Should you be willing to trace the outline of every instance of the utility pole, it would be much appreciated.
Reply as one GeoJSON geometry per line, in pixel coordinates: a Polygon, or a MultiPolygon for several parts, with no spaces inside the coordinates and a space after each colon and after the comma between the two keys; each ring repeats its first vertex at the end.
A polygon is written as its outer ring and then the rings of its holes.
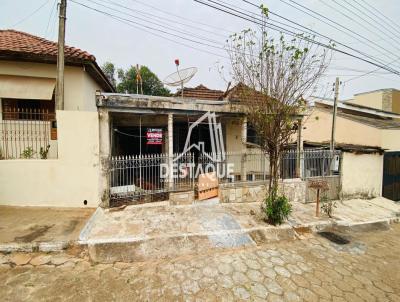
{"type": "Polygon", "coordinates": [[[331,151],[334,151],[335,147],[335,134],[336,120],[337,110],[337,106],[339,91],[339,77],[336,77],[336,80],[334,86],[334,92],[335,90],[334,97],[334,103],[333,110],[332,125],[331,140],[330,147],[331,151]]]}
{"type": "Polygon", "coordinates": [[[61,0],[59,7],[59,22],[58,41],[58,45],[57,68],[57,73],[56,96],[56,110],[63,110],[64,108],[64,64],[65,59],[64,55],[65,39],[65,32],[66,14],[66,10],[67,0],[61,0]]]}

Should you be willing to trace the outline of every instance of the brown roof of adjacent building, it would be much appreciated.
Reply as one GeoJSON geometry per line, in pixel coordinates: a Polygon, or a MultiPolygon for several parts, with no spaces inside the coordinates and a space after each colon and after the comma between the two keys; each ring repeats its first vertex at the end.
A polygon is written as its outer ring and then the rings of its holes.
{"type": "MultiPolygon", "coordinates": [[[[0,59],[5,60],[25,61],[29,62],[50,63],[57,63],[58,43],[36,36],[24,32],[13,30],[0,30],[0,59]]],[[[84,65],[88,67],[88,73],[107,91],[115,91],[113,86],[104,74],[99,66],[97,65],[95,56],[83,50],[73,47],[65,46],[65,61],[66,65],[84,65]]]]}
{"type": "MultiPolygon", "coordinates": [[[[24,32],[13,30],[0,30],[0,54],[11,54],[27,56],[50,57],[56,58],[58,51],[58,43],[36,36],[24,32]]],[[[96,58],[91,54],[75,47],[65,46],[65,57],[66,61],[74,61],[80,60],[96,62],[96,58]]]]}
{"type": "MultiPolygon", "coordinates": [[[[337,150],[341,150],[346,152],[361,153],[359,154],[367,153],[365,154],[372,153],[379,153],[381,154],[386,150],[378,146],[372,146],[355,144],[343,143],[336,142],[335,145],[335,149],[337,150]]],[[[328,150],[330,149],[330,141],[320,142],[318,142],[304,141],[304,148],[310,147],[315,148],[320,148],[328,150]]]]}
{"type": "MultiPolygon", "coordinates": [[[[394,119],[389,117],[383,117],[378,115],[370,114],[353,110],[338,108],[337,116],[363,124],[369,126],[380,129],[400,129],[400,122],[398,119],[394,119]]],[[[317,108],[326,112],[332,114],[332,110],[322,106],[317,108]]]]}
{"type": "Polygon", "coordinates": [[[261,92],[257,91],[242,83],[239,83],[234,86],[226,91],[221,98],[222,99],[226,99],[233,102],[244,102],[254,100],[254,99],[259,101],[265,98],[265,97],[261,92]]]}
{"type": "MultiPolygon", "coordinates": [[[[220,98],[224,93],[223,91],[219,90],[212,90],[201,84],[199,86],[192,88],[184,87],[183,90],[183,97],[185,98],[189,98],[207,100],[219,100],[220,98]]],[[[182,94],[181,90],[179,90],[173,95],[176,96],[181,96],[182,94]]]]}

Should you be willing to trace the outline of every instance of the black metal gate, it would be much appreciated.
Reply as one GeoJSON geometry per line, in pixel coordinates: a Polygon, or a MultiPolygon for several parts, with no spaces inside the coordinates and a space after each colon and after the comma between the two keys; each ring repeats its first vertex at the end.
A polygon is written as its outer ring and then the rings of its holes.
{"type": "Polygon", "coordinates": [[[382,196],[395,201],[400,201],[400,152],[385,152],[384,156],[383,177],[383,189],[382,196]]]}

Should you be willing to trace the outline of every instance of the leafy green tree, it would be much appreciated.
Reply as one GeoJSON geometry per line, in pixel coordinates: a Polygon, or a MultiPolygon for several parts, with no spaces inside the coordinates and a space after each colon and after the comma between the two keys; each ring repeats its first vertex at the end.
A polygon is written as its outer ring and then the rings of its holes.
{"type": "MultiPolygon", "coordinates": [[[[169,89],[165,88],[161,80],[146,66],[140,66],[140,74],[142,81],[143,94],[147,95],[166,96],[171,96],[169,89]]],[[[124,92],[133,93],[137,93],[137,81],[136,77],[137,75],[137,71],[136,67],[132,66],[126,70],[121,69],[121,68],[117,70],[118,81],[117,90],[120,93],[126,93],[124,92]]],[[[139,83],[139,93],[141,93],[140,82],[139,83]]]]}
{"type": "Polygon", "coordinates": [[[101,68],[102,70],[108,79],[112,84],[115,88],[116,86],[115,72],[115,68],[114,64],[108,61],[101,66],[101,68]]]}
{"type": "MultiPolygon", "coordinates": [[[[140,81],[138,87],[137,86],[137,71],[135,66],[132,66],[125,70],[121,68],[116,69],[114,63],[107,61],[101,67],[105,75],[116,88],[117,92],[122,93],[137,93],[137,88],[140,94],[141,92],[141,88],[140,81]]],[[[142,79],[142,84],[143,94],[147,95],[164,96],[170,96],[171,94],[169,89],[165,88],[161,80],[146,66],[140,66],[140,75],[142,79]]]]}

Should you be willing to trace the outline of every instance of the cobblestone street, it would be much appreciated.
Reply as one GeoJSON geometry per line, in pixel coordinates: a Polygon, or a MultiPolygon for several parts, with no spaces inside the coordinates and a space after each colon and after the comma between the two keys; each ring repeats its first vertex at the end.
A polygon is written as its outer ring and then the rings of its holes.
{"type": "Polygon", "coordinates": [[[393,224],[391,230],[353,233],[349,234],[350,243],[343,245],[336,244],[318,235],[309,235],[307,239],[265,245],[254,248],[239,249],[154,262],[138,263],[91,264],[85,259],[65,254],[9,254],[0,256],[0,294],[2,301],[236,301],[244,300],[267,301],[400,301],[400,224],[393,224]]]}

